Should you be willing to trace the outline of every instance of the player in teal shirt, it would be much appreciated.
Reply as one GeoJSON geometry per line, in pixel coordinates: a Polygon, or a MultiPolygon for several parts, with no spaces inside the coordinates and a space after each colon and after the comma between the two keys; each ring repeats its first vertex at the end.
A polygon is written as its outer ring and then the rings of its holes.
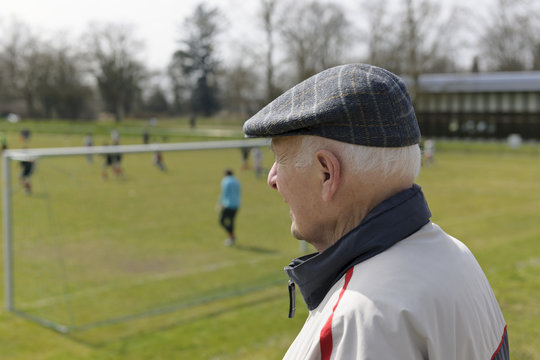
{"type": "Polygon", "coordinates": [[[228,169],[225,172],[225,176],[221,182],[221,191],[219,199],[220,211],[220,224],[228,232],[228,237],[225,241],[226,246],[232,246],[236,240],[234,233],[234,220],[241,203],[241,185],[238,179],[233,174],[232,170],[228,169]]]}

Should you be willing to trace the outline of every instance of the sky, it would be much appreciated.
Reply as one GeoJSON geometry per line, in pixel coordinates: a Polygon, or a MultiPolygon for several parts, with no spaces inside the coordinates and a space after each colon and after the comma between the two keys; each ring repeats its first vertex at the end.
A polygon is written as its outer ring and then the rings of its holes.
{"type": "MultiPolygon", "coordinates": [[[[0,24],[15,20],[25,23],[34,31],[47,37],[61,37],[73,41],[86,30],[91,23],[113,23],[133,26],[135,39],[143,40],[145,46],[141,59],[153,69],[163,69],[169,61],[180,36],[180,29],[184,19],[192,14],[195,7],[201,0],[36,0],[0,0],[0,24]]],[[[245,29],[257,29],[256,14],[260,0],[206,0],[207,4],[220,7],[228,20],[228,41],[240,43],[252,34],[245,29]]],[[[344,6],[348,11],[360,12],[362,0],[333,0],[344,6]]],[[[477,0],[473,2],[477,6],[483,6],[493,0],[477,0]]],[[[444,3],[455,2],[472,3],[466,0],[448,0],[444,3]]]]}
{"type": "MultiPolygon", "coordinates": [[[[133,25],[134,33],[134,38],[143,40],[145,44],[144,58],[151,67],[164,67],[169,61],[180,35],[179,30],[185,18],[193,13],[194,8],[201,0],[153,0],[149,1],[133,0],[0,0],[0,21],[7,22],[15,20],[25,23],[34,31],[47,37],[60,37],[68,39],[75,38],[86,31],[90,23],[109,23],[133,25]]],[[[224,8],[227,19],[238,27],[238,22],[249,22],[249,14],[257,10],[254,7],[259,1],[231,0],[207,0],[206,3],[224,8]]]]}

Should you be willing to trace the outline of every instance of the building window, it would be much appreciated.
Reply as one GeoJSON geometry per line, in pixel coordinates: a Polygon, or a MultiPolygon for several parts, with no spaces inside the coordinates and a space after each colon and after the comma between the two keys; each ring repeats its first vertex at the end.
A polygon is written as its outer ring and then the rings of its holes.
{"type": "Polygon", "coordinates": [[[497,96],[499,94],[495,93],[490,93],[489,95],[488,93],[489,99],[488,106],[488,110],[491,112],[497,112],[498,108],[497,103],[498,101],[497,96]]]}
{"type": "Polygon", "coordinates": [[[528,100],[528,108],[529,112],[538,112],[540,109],[540,93],[529,93],[528,100]]]}
{"type": "Polygon", "coordinates": [[[448,98],[449,94],[445,93],[441,93],[440,96],[440,111],[445,112],[449,110],[448,102],[448,98]]]}
{"type": "Polygon", "coordinates": [[[460,111],[460,104],[459,102],[460,94],[456,93],[452,93],[454,94],[450,94],[451,104],[451,111],[455,113],[460,111]]]}
{"type": "Polygon", "coordinates": [[[464,95],[463,93],[463,111],[467,112],[471,112],[473,109],[474,94],[469,93],[465,93],[464,95]]]}
{"type": "Polygon", "coordinates": [[[526,111],[525,107],[525,103],[524,98],[526,95],[525,93],[519,92],[514,94],[513,111],[517,113],[520,113],[526,111]]]}
{"type": "Polygon", "coordinates": [[[511,93],[502,93],[500,94],[501,98],[501,107],[500,105],[501,110],[505,112],[509,112],[511,110],[512,106],[511,104],[512,100],[513,97],[511,93]]]}

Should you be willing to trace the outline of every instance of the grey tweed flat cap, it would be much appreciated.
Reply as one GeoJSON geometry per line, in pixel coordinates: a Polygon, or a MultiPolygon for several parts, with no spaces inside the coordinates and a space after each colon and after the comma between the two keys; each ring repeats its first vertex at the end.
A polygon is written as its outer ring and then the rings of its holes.
{"type": "Polygon", "coordinates": [[[300,135],[314,135],[359,145],[379,147],[402,147],[419,143],[420,132],[415,114],[407,88],[399,77],[384,69],[365,64],[349,64],[331,68],[314,75],[285,92],[244,123],[243,129],[246,137],[270,137],[300,135]]]}

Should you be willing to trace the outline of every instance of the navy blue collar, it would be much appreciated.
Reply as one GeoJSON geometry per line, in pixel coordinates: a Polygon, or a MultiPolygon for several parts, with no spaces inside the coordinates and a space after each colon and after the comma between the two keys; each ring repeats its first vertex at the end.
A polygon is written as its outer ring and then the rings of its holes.
{"type": "Polygon", "coordinates": [[[293,283],[298,285],[309,310],[313,310],[318,306],[332,286],[344,275],[349,268],[386,250],[396,243],[414,233],[427,223],[431,215],[426,201],[420,187],[414,184],[411,188],[404,190],[382,202],[369,212],[359,225],[323,252],[303,256],[294,260],[284,269],[293,283]]]}

